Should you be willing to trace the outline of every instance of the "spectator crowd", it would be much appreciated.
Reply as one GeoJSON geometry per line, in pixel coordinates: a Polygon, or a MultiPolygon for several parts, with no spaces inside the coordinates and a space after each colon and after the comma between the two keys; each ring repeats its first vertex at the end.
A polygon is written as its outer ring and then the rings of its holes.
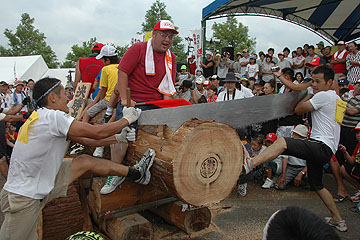
{"type": "MultiPolygon", "coordinates": [[[[341,127],[340,144],[337,151],[324,167],[324,171],[332,172],[337,182],[337,192],[333,200],[339,202],[350,200],[356,203],[360,202],[360,58],[359,47],[354,41],[347,44],[342,41],[337,42],[336,47],[326,46],[321,40],[316,47],[308,44],[291,50],[287,47],[277,51],[270,47],[266,53],[262,51],[255,53],[244,49],[232,58],[229,52],[206,51],[204,60],[197,66],[194,56],[190,56],[186,65],[182,65],[179,72],[173,73],[163,68],[165,76],[174,74],[175,81],[173,98],[184,99],[194,104],[200,104],[279,94],[300,90],[300,86],[307,86],[307,91],[311,92],[312,73],[318,66],[327,66],[334,70],[334,80],[333,89],[347,105],[341,127]],[[357,192],[350,196],[344,186],[343,179],[348,180],[357,192]]],[[[69,81],[64,88],[70,106],[74,94],[74,90],[80,81],[92,83],[88,104],[81,117],[83,122],[87,122],[99,112],[106,110],[105,123],[112,122],[118,119],[117,104],[122,101],[118,69],[129,74],[140,74],[122,62],[120,57],[114,47],[97,43],[93,48],[93,52],[88,58],[80,59],[76,68],[75,82],[69,81]]],[[[312,129],[311,114],[305,113],[301,115],[293,115],[257,124],[253,124],[237,130],[242,141],[250,157],[259,155],[272,145],[279,138],[308,139],[312,129]]],[[[18,113],[23,119],[6,123],[0,137],[0,143],[3,142],[5,147],[1,149],[0,172],[6,179],[7,173],[8,161],[17,138],[17,133],[31,111],[37,108],[32,96],[35,80],[29,79],[12,83],[0,82],[1,109],[10,109],[20,105],[18,113]]],[[[280,154],[273,160],[256,167],[251,176],[254,181],[259,182],[264,189],[274,188],[283,191],[292,186],[310,188],[307,179],[307,163],[304,159],[280,154]]],[[[109,194],[124,181],[126,177],[116,176],[109,176],[100,194],[109,194]]],[[[242,197],[247,195],[247,183],[238,182],[237,191],[242,197]]],[[[131,50],[133,55],[135,50],[148,57],[148,48],[157,46],[155,41],[152,46],[131,50]]],[[[154,32],[158,30],[161,38],[172,41],[173,35],[164,33],[154,27],[154,32]]],[[[103,157],[104,147],[97,147],[92,156],[103,157]]],[[[339,231],[347,231],[346,225],[337,222],[333,224],[339,231]]],[[[71,148],[71,153],[79,153],[84,147],[80,144],[71,148]]],[[[147,88],[154,88],[147,85],[145,81],[137,86],[147,88]]],[[[165,57],[175,63],[170,54],[165,57]]],[[[172,86],[165,90],[172,92],[172,86]]],[[[156,54],[148,58],[157,58],[156,54]]],[[[145,66],[146,74],[149,69],[145,66]]]]}

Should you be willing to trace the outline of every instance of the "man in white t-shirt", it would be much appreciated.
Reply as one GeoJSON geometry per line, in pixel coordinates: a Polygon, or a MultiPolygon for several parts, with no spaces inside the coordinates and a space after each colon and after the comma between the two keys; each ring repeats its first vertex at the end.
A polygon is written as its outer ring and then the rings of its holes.
{"type": "Polygon", "coordinates": [[[301,47],[298,47],[297,50],[297,55],[293,60],[292,68],[294,69],[295,75],[297,72],[301,72],[304,76],[304,71],[305,57],[303,55],[303,51],[301,47]]]}
{"type": "MultiPolygon", "coordinates": [[[[295,108],[295,113],[300,114],[311,112],[312,122],[312,129],[310,139],[279,138],[276,142],[269,147],[261,154],[251,159],[247,159],[244,164],[244,170],[247,174],[255,167],[263,163],[268,162],[276,158],[280,154],[298,157],[307,161],[307,170],[309,183],[312,189],[316,191],[319,196],[331,213],[331,217],[328,217],[324,220],[330,225],[336,227],[336,229],[343,232],[347,230],[346,222],[342,219],[331,194],[322,184],[322,177],[323,171],[322,166],[328,162],[337,149],[340,137],[340,124],[335,121],[336,105],[339,98],[335,91],[331,89],[334,78],[334,73],[333,69],[325,66],[319,66],[312,72],[312,86],[314,94],[310,94],[299,102],[295,108]]],[[[281,78],[281,71],[274,74],[281,78]]]]}
{"type": "Polygon", "coordinates": [[[250,60],[249,54],[247,49],[244,49],[243,52],[243,56],[244,57],[240,58],[239,62],[241,67],[240,68],[241,72],[240,73],[242,76],[246,74],[246,66],[249,64],[250,60]]]}
{"type": "Polygon", "coordinates": [[[32,114],[20,130],[11,158],[7,181],[0,194],[0,202],[1,210],[6,215],[0,231],[0,239],[37,239],[37,217],[47,202],[57,197],[66,196],[68,185],[86,172],[91,171],[100,176],[115,175],[126,176],[141,184],[147,184],[150,179],[149,169],[152,164],[156,153],[150,148],[139,164],[129,167],[106,160],[97,158],[87,155],[81,155],[73,159],[63,160],[67,145],[68,139],[85,145],[98,146],[127,142],[127,140],[135,140],[135,132],[125,127],[139,118],[141,110],[133,108],[124,108],[123,113],[124,117],[117,121],[103,125],[92,125],[74,120],[68,113],[67,98],[60,80],[53,78],[43,78],[35,84],[33,97],[40,108],[32,114]],[[116,133],[123,129],[120,135],[116,133]]]}

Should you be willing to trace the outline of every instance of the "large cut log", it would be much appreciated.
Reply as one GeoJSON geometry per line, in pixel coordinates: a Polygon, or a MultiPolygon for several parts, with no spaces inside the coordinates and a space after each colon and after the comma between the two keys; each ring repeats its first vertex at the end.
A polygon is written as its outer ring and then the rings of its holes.
{"type": "Polygon", "coordinates": [[[200,231],[210,226],[211,219],[211,212],[207,207],[193,208],[185,203],[185,207],[189,207],[184,209],[184,204],[178,200],[177,202],[165,204],[151,209],[150,210],[164,219],[165,221],[178,227],[187,233],[191,233],[200,231]]]}
{"type": "Polygon", "coordinates": [[[84,213],[80,201],[77,189],[74,183],[69,186],[66,197],[57,198],[47,203],[43,210],[43,240],[62,240],[73,234],[82,230],[84,223],[84,213]]]}
{"type": "Polygon", "coordinates": [[[147,148],[152,147],[156,152],[156,156],[154,164],[151,171],[152,173],[150,184],[163,191],[181,200],[194,206],[200,206],[218,202],[224,199],[230,194],[233,187],[238,179],[241,172],[243,159],[243,147],[239,137],[235,129],[225,124],[212,121],[196,120],[192,120],[184,123],[176,132],[172,132],[167,126],[139,126],[139,129],[136,142],[129,147],[127,155],[127,161],[130,166],[140,159],[147,148]]]}
{"type": "Polygon", "coordinates": [[[101,195],[100,190],[104,184],[107,179],[98,177],[93,179],[92,189],[89,193],[88,199],[89,207],[95,221],[99,224],[100,220],[100,216],[104,216],[106,212],[119,210],[119,209],[150,202],[165,198],[169,195],[151,186],[146,186],[135,183],[128,179],[123,182],[113,193],[106,195],[101,195]]]}
{"type": "Polygon", "coordinates": [[[106,226],[105,231],[107,235],[112,239],[121,240],[136,240],[140,239],[144,240],[148,240],[152,239],[153,231],[151,223],[139,214],[135,213],[122,217],[113,219],[106,222],[106,226]]]}

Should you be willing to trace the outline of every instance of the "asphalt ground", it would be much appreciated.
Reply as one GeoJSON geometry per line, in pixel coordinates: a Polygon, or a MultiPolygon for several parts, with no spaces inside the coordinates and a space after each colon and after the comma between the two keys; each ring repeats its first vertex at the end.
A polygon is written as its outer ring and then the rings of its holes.
{"type": "MultiPolygon", "coordinates": [[[[283,191],[278,191],[274,189],[262,189],[259,183],[252,182],[248,184],[247,193],[245,197],[238,196],[236,193],[232,193],[229,197],[219,204],[215,204],[209,207],[212,214],[212,222],[210,227],[200,232],[189,235],[175,227],[165,222],[160,218],[148,212],[141,213],[153,224],[154,235],[154,239],[172,239],[183,240],[187,239],[202,240],[217,240],[221,239],[225,240],[242,239],[250,240],[255,239],[262,239],[263,229],[269,217],[277,210],[289,206],[296,206],[305,208],[314,213],[322,219],[330,215],[327,209],[319,198],[316,193],[300,187],[292,187],[283,191]]],[[[342,203],[337,204],[341,215],[346,220],[349,230],[348,232],[344,233],[337,232],[342,239],[347,239],[351,240],[360,239],[360,214],[350,211],[350,208],[356,205],[349,200],[342,203]]],[[[325,174],[323,180],[325,185],[334,196],[336,193],[336,183],[331,174],[325,174]]],[[[346,189],[350,195],[357,191],[353,187],[345,182],[346,189]]],[[[0,186],[4,184],[4,179],[0,176],[0,186]]],[[[4,218],[0,212],[0,223],[4,218]]]]}

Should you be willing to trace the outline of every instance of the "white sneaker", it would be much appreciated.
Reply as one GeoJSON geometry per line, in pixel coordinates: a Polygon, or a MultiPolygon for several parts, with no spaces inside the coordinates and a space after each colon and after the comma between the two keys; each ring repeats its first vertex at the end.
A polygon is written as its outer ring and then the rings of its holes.
{"type": "Polygon", "coordinates": [[[108,194],[113,192],[120,184],[124,182],[125,178],[126,177],[120,176],[108,176],[107,180],[104,185],[100,191],[100,194],[108,194]]]}
{"type": "Polygon", "coordinates": [[[136,183],[144,184],[145,185],[149,183],[151,176],[150,169],[153,163],[155,156],[155,152],[152,148],[148,148],[144,154],[140,162],[136,163],[133,167],[140,172],[141,176],[138,180],[135,180],[136,183]]]}
{"type": "Polygon", "coordinates": [[[238,193],[239,194],[243,197],[245,197],[247,193],[247,183],[242,183],[244,184],[239,184],[237,189],[238,193]]]}
{"type": "Polygon", "coordinates": [[[104,147],[105,146],[100,146],[102,147],[96,147],[93,153],[93,156],[96,157],[101,158],[103,157],[104,147]]]}
{"type": "Polygon", "coordinates": [[[275,185],[275,182],[272,180],[268,178],[266,178],[265,182],[262,186],[263,189],[269,189],[275,185]]]}

